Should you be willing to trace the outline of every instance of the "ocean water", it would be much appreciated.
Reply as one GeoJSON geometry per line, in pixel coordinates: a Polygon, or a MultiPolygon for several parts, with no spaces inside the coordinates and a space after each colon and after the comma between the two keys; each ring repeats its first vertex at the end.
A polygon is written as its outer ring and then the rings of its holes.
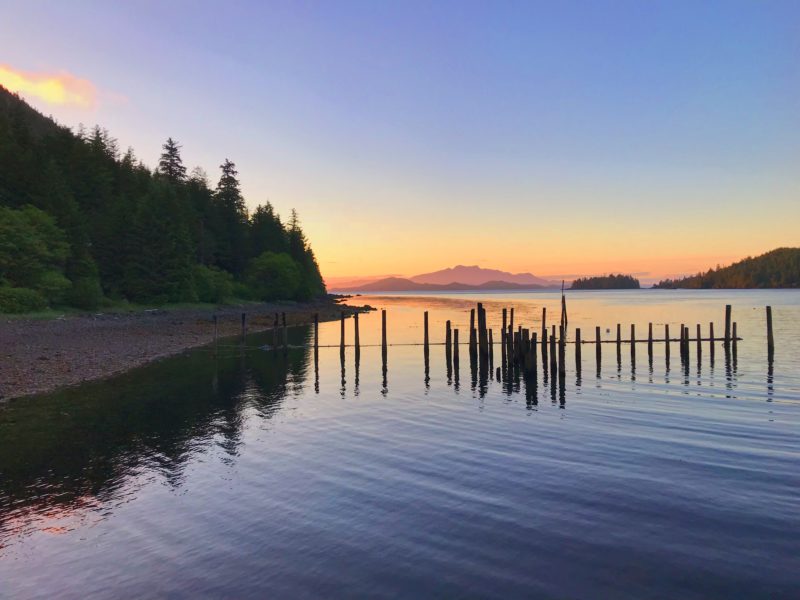
{"type": "MultiPolygon", "coordinates": [[[[603,344],[599,368],[594,345],[583,345],[579,370],[572,345],[567,345],[565,385],[559,387],[538,359],[535,379],[502,370],[500,347],[495,345],[493,369],[472,368],[466,346],[461,346],[458,370],[448,369],[443,345],[445,321],[450,320],[466,342],[470,308],[483,301],[493,333],[499,331],[502,307],[515,307],[515,323],[539,332],[545,306],[548,326],[560,319],[560,293],[369,296],[349,300],[387,310],[388,347],[385,363],[380,348],[380,312],[360,315],[361,351],[339,349],[340,323],[320,324],[320,349],[314,353],[311,326],[292,328],[287,349],[271,349],[272,333],[221,342],[101,382],[0,405],[0,598],[376,597],[387,598],[800,598],[800,291],[660,291],[568,292],[569,336],[592,340],[599,325],[603,340],[613,340],[620,322],[623,339],[646,337],[650,322],[658,339],[667,323],[674,338],[681,324],[722,335],[725,304],[731,304],[741,341],[728,353],[721,342],[691,345],[689,360],[683,363],[673,342],[668,364],[664,344],[637,344],[633,358],[628,345],[603,344]],[[768,361],[764,306],[773,306],[776,346],[774,361],[768,361]],[[429,311],[431,345],[427,364],[421,347],[423,311],[429,311]]],[[[346,320],[346,343],[353,342],[353,319],[346,320]]]]}

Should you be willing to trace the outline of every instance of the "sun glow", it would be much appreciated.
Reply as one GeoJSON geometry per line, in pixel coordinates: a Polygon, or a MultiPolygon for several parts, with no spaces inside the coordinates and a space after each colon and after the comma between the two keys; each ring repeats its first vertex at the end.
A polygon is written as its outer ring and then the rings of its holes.
{"type": "Polygon", "coordinates": [[[36,73],[16,70],[7,65],[0,64],[0,84],[13,92],[33,96],[50,104],[63,105],[71,105],[86,108],[93,108],[96,103],[96,88],[90,81],[78,78],[66,72],[54,73],[36,73]]]}

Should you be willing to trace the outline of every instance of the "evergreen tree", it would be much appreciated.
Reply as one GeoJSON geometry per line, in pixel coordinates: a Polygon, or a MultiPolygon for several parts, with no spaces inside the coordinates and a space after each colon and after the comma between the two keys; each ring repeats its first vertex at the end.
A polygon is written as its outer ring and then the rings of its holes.
{"type": "Polygon", "coordinates": [[[171,183],[176,184],[182,182],[186,179],[186,169],[182,161],[180,154],[180,145],[175,141],[170,136],[162,147],[163,151],[159,160],[158,173],[165,177],[171,183]]]}

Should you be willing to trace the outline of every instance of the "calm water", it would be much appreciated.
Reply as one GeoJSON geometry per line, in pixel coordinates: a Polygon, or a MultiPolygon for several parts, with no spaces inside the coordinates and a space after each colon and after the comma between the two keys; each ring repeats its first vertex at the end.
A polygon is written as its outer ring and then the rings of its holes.
{"type": "MultiPolygon", "coordinates": [[[[561,598],[800,598],[800,292],[659,292],[569,293],[570,328],[593,340],[595,324],[611,340],[620,321],[626,338],[632,321],[642,338],[650,321],[659,336],[666,322],[675,336],[680,324],[722,327],[724,304],[731,303],[741,337],[735,356],[705,344],[699,363],[693,344],[688,369],[680,364],[677,344],[672,345],[670,369],[658,344],[650,365],[645,344],[637,347],[634,365],[626,345],[618,364],[614,345],[604,345],[599,374],[592,346],[584,346],[580,377],[569,346],[566,388],[554,390],[540,368],[535,386],[521,378],[503,382],[473,374],[463,346],[458,373],[447,374],[444,347],[433,345],[426,374],[422,346],[398,345],[422,340],[422,311],[430,310],[432,343],[442,341],[447,318],[466,335],[470,307],[479,298],[488,310],[489,326],[498,331],[501,307],[515,306],[515,322],[539,330],[542,305],[553,323],[559,317],[557,293],[356,298],[388,311],[390,349],[384,371],[380,354],[380,314],[361,315],[361,360],[348,347],[342,364],[338,348],[320,348],[316,367],[308,328],[293,329],[288,352],[259,349],[272,335],[251,336],[244,349],[235,343],[185,354],[113,379],[54,394],[0,405],[0,596],[4,598],[390,597],[561,598]],[[774,306],[777,349],[774,364],[767,364],[764,305],[774,306]]],[[[321,344],[339,344],[339,323],[321,324],[321,344]]]]}

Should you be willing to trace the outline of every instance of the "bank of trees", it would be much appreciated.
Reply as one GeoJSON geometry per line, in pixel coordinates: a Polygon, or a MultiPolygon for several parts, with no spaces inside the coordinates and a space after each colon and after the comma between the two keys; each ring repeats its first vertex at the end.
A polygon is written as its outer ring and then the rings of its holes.
{"type": "Polygon", "coordinates": [[[571,285],[571,289],[581,290],[606,289],[640,289],[640,284],[639,280],[630,275],[616,274],[609,275],[580,278],[573,281],[571,285]]]}
{"type": "Polygon", "coordinates": [[[659,288],[709,289],[764,288],[800,288],[800,248],[779,248],[756,257],[750,257],[726,267],[717,267],[706,272],[683,278],[664,280],[653,286],[659,288]]]}
{"type": "Polygon", "coordinates": [[[178,143],[170,138],[165,142],[158,166],[153,172],[138,160],[131,149],[121,154],[115,139],[102,129],[70,131],[41,115],[0,87],[0,312],[18,312],[62,304],[92,310],[105,303],[125,300],[138,303],[219,302],[232,298],[262,300],[285,299],[306,300],[326,293],[318,266],[294,210],[285,224],[268,202],[248,214],[234,162],[225,159],[215,184],[200,168],[188,172],[182,160],[178,143]]]}

